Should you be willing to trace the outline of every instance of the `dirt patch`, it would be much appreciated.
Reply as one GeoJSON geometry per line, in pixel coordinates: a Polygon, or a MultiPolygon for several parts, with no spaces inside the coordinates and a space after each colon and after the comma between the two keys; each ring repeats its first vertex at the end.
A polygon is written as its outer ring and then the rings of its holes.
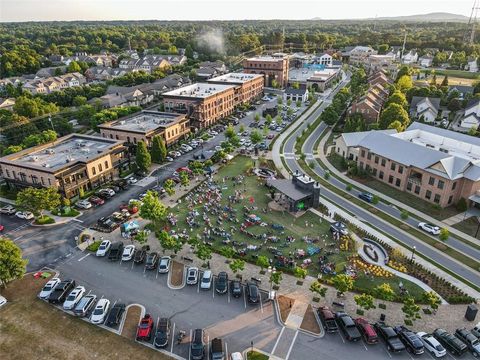
{"type": "Polygon", "coordinates": [[[121,335],[126,337],[130,339],[135,339],[136,335],[136,333],[141,314],[141,308],[138,306],[130,306],[126,314],[124,325],[121,335]]]}
{"type": "Polygon", "coordinates": [[[320,334],[320,327],[317,320],[316,316],[315,316],[313,307],[309,304],[305,313],[304,316],[303,320],[300,327],[301,329],[309,331],[316,334],[320,334]]]}
{"type": "Polygon", "coordinates": [[[292,307],[295,301],[294,299],[282,295],[278,296],[277,301],[279,308],[281,318],[284,323],[285,323],[288,317],[292,307]]]}
{"type": "Polygon", "coordinates": [[[445,244],[437,242],[434,245],[434,247],[442,251],[444,251],[448,249],[448,248],[445,244]]]}
{"type": "Polygon", "coordinates": [[[37,298],[37,294],[48,279],[34,279],[32,275],[26,275],[24,279],[16,281],[8,285],[7,289],[0,291],[9,300],[8,304],[0,309],[0,353],[3,358],[11,360],[36,359],[42,360],[53,359],[83,360],[98,359],[128,359],[145,360],[154,358],[163,360],[172,359],[167,356],[72,316],[37,298]]]}
{"type": "Polygon", "coordinates": [[[172,266],[170,270],[171,271],[170,278],[170,284],[173,286],[177,287],[182,285],[183,284],[184,274],[184,265],[181,263],[174,260],[172,262],[172,266]]]}

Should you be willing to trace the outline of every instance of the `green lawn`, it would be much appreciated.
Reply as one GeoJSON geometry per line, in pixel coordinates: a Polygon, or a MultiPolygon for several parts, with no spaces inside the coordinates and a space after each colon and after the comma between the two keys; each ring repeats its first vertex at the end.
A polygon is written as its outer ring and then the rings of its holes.
{"type": "Polygon", "coordinates": [[[424,291],[423,289],[414,283],[408,280],[397,277],[391,278],[372,278],[361,274],[355,281],[355,287],[360,288],[368,289],[372,289],[381,284],[386,283],[390,285],[399,298],[401,295],[399,285],[401,281],[405,289],[407,289],[410,296],[414,297],[417,302],[421,302],[424,291]]]}
{"type": "Polygon", "coordinates": [[[478,220],[474,217],[470,217],[452,226],[455,228],[471,236],[475,236],[476,235],[479,224],[478,220]]]}
{"type": "Polygon", "coordinates": [[[249,351],[247,354],[247,359],[245,360],[268,360],[269,358],[268,356],[258,352],[254,351],[249,351]]]}
{"type": "MultiPolygon", "coordinates": [[[[435,74],[440,75],[446,75],[450,76],[455,77],[470,79],[480,79],[480,75],[476,73],[474,73],[462,70],[444,69],[446,70],[435,70],[435,74]]],[[[421,71],[424,72],[426,71],[421,71]]]]}

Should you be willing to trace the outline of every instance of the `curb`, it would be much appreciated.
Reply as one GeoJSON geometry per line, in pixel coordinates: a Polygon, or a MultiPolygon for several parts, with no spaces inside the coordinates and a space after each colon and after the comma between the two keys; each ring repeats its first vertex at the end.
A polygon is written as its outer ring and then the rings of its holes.
{"type": "MultiPolygon", "coordinates": [[[[186,283],[186,278],[185,273],[186,265],[178,261],[177,262],[183,265],[183,271],[182,280],[182,284],[179,286],[177,286],[171,285],[171,276],[172,272],[170,271],[168,272],[167,285],[170,289],[175,290],[179,290],[185,287],[186,283]]],[[[172,263],[174,261],[176,261],[172,259],[172,263]]],[[[173,263],[172,266],[173,268],[173,263]]]]}
{"type": "MultiPolygon", "coordinates": [[[[136,306],[140,307],[141,311],[140,318],[138,322],[139,323],[144,316],[146,312],[145,308],[143,305],[136,303],[132,303],[134,304],[129,304],[125,309],[125,310],[122,321],[119,327],[118,334],[119,335],[121,335],[123,331],[124,325],[125,320],[129,309],[131,307],[136,306]]],[[[137,343],[136,339],[135,340],[137,343]]]]}

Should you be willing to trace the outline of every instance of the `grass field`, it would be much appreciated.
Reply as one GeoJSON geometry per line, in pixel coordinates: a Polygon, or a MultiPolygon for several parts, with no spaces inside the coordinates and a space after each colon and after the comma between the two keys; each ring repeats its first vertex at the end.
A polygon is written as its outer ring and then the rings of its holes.
{"type": "MultiPolygon", "coordinates": [[[[475,80],[479,80],[480,78],[480,74],[462,70],[444,69],[435,69],[434,71],[437,76],[437,79],[439,79],[439,76],[446,75],[448,75],[449,79],[452,78],[470,79],[475,80]]],[[[424,72],[429,71],[430,73],[434,70],[422,70],[422,72],[424,72]]]]}
{"type": "Polygon", "coordinates": [[[475,218],[477,217],[470,217],[458,223],[453,225],[453,228],[455,228],[471,236],[475,236],[476,235],[478,236],[477,232],[479,224],[479,221],[475,218]]]}

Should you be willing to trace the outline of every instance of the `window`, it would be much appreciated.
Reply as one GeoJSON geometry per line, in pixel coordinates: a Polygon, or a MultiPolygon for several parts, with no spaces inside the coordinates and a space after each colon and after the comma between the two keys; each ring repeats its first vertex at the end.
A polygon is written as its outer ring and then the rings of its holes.
{"type": "Polygon", "coordinates": [[[375,164],[378,164],[379,162],[379,157],[377,156],[375,156],[375,161],[374,159],[375,164]]]}
{"type": "Polygon", "coordinates": [[[430,185],[434,185],[435,183],[435,178],[434,177],[430,177],[429,180],[428,184],[430,185]]]}
{"type": "Polygon", "coordinates": [[[455,190],[456,188],[457,182],[454,182],[452,185],[452,190],[455,190]]]}
{"type": "Polygon", "coordinates": [[[130,138],[131,137],[127,136],[127,142],[130,143],[130,138]]]}
{"type": "Polygon", "coordinates": [[[361,157],[365,157],[365,150],[362,149],[361,152],[361,157]]]}
{"type": "Polygon", "coordinates": [[[403,166],[399,166],[398,171],[400,174],[403,174],[403,166]]]}
{"type": "Polygon", "coordinates": [[[136,143],[137,145],[137,140],[135,136],[133,139],[135,145],[136,143]]]}
{"type": "Polygon", "coordinates": [[[379,176],[380,179],[383,179],[384,177],[384,172],[382,171],[380,171],[379,176]]]}
{"type": "Polygon", "coordinates": [[[96,175],[96,168],[94,167],[92,167],[92,174],[95,175],[96,175]]]}
{"type": "Polygon", "coordinates": [[[105,163],[105,169],[108,169],[109,168],[108,161],[105,161],[104,165],[105,163]]]}
{"type": "Polygon", "coordinates": [[[53,185],[51,183],[51,179],[49,177],[48,180],[49,185],[53,185]]]}
{"type": "Polygon", "coordinates": [[[439,194],[435,194],[434,198],[434,202],[438,204],[440,202],[441,196],[439,194]]]}
{"type": "Polygon", "coordinates": [[[441,180],[439,180],[437,186],[439,189],[443,189],[445,184],[445,182],[441,180]]]}
{"type": "Polygon", "coordinates": [[[6,169],[6,174],[8,178],[10,177],[10,173],[8,169],[6,169]]]}
{"type": "Polygon", "coordinates": [[[395,184],[397,187],[400,187],[401,183],[401,180],[398,178],[397,177],[395,184]]]}
{"type": "Polygon", "coordinates": [[[41,181],[42,185],[45,185],[44,179],[45,178],[41,177],[41,181]]]}
{"type": "Polygon", "coordinates": [[[361,162],[359,163],[361,170],[362,168],[363,170],[364,166],[363,162],[361,162]]]}
{"type": "Polygon", "coordinates": [[[103,171],[102,164],[98,164],[99,173],[100,172],[102,172],[103,171]]]}
{"type": "Polygon", "coordinates": [[[425,198],[430,200],[431,198],[432,192],[429,190],[427,190],[425,196],[425,198]]]}
{"type": "Polygon", "coordinates": [[[407,182],[407,187],[405,188],[409,191],[413,190],[412,189],[412,183],[411,182],[407,182]]]}
{"type": "Polygon", "coordinates": [[[375,168],[373,168],[372,171],[373,176],[376,176],[377,174],[377,169],[375,168]]]}
{"type": "Polygon", "coordinates": [[[452,194],[450,197],[449,195],[448,204],[451,204],[453,199],[453,198],[452,194]]]}
{"type": "Polygon", "coordinates": [[[371,160],[372,154],[369,152],[367,156],[367,159],[370,160],[371,160]]]}
{"type": "Polygon", "coordinates": [[[386,163],[386,161],[387,160],[383,159],[381,161],[381,166],[384,167],[385,167],[386,163]]]}
{"type": "Polygon", "coordinates": [[[395,163],[391,163],[391,170],[395,171],[396,169],[396,164],[395,163]]]}
{"type": "Polygon", "coordinates": [[[414,191],[414,193],[418,195],[420,192],[420,186],[416,185],[414,191]]]}
{"type": "Polygon", "coordinates": [[[394,179],[395,178],[391,175],[390,174],[388,181],[391,185],[392,184],[394,179]]]}

